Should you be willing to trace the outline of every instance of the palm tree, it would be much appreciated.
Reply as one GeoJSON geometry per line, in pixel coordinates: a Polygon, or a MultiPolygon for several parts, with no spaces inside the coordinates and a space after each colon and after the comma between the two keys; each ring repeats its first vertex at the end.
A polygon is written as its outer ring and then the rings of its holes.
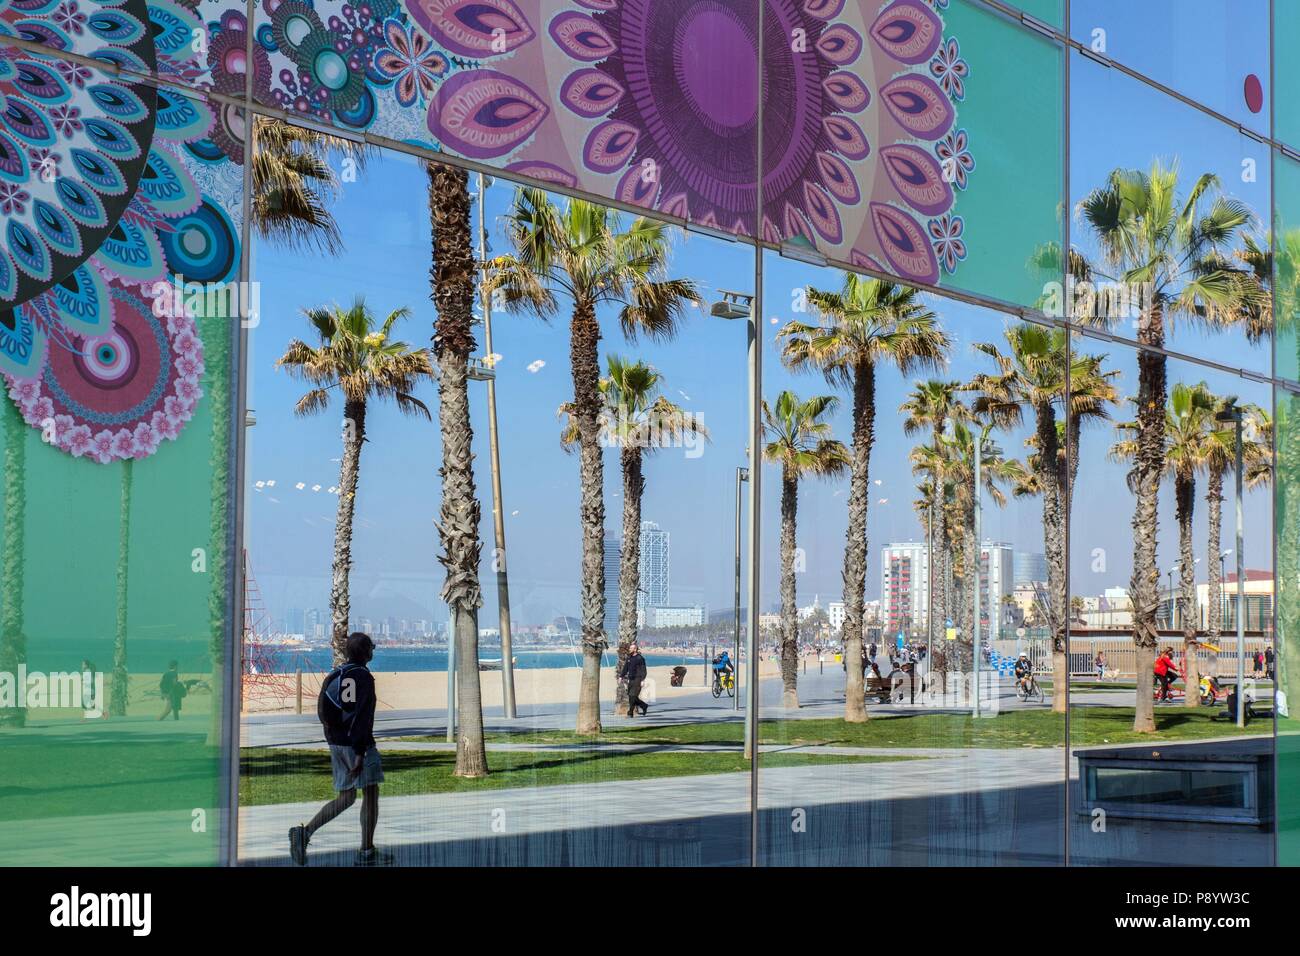
{"type": "MultiPolygon", "coordinates": [[[[1209,557],[1207,603],[1207,642],[1217,645],[1223,627],[1222,553],[1222,519],[1223,485],[1226,474],[1235,468],[1235,428],[1233,424],[1220,422],[1213,415],[1204,448],[1204,460],[1207,477],[1208,532],[1207,547],[1209,557]]],[[[1244,483],[1249,488],[1262,486],[1271,480],[1272,464],[1272,420],[1266,411],[1254,405],[1241,406],[1245,414],[1246,427],[1255,434],[1243,442],[1244,483]]],[[[1239,406],[1236,396],[1215,396],[1214,414],[1239,406]]]]}
{"type": "Polygon", "coordinates": [[[126,715],[129,696],[128,646],[129,596],[129,545],[134,461],[126,458],[122,463],[119,515],[119,556],[116,571],[116,610],[114,651],[109,712],[114,717],[126,715]]]}
{"type": "Polygon", "coordinates": [[[347,310],[337,306],[306,309],[303,314],[316,331],[320,343],[315,347],[295,338],[275,364],[312,387],[296,403],[295,413],[304,416],[326,410],[333,389],[341,393],[344,406],[343,449],[340,471],[331,592],[332,644],[336,664],[344,660],[350,608],[349,587],[352,529],[362,444],[365,440],[367,403],[372,399],[393,400],[401,412],[431,418],[428,408],[412,394],[420,379],[432,376],[428,353],[423,349],[412,350],[404,342],[388,340],[394,324],[410,313],[404,308],[392,311],[380,326],[360,297],[347,310]]]}
{"type": "MultiPolygon", "coordinates": [[[[948,461],[946,472],[952,482],[954,503],[957,519],[954,523],[958,571],[954,575],[956,612],[953,616],[960,623],[961,637],[957,645],[959,670],[964,670],[974,663],[975,610],[973,596],[981,587],[979,572],[981,548],[975,532],[975,442],[980,441],[980,493],[988,495],[999,508],[1005,505],[1006,497],[999,485],[1015,485],[1024,479],[1024,468],[1017,460],[1004,458],[1001,448],[988,439],[994,425],[973,415],[969,422],[952,422],[949,434],[940,440],[948,461]]],[[[996,620],[996,608],[984,607],[990,621],[996,620]]]]}
{"type": "Polygon", "coordinates": [[[545,318],[557,309],[557,292],[571,300],[570,347],[574,415],[578,432],[582,539],[581,584],[583,663],[576,728],[580,734],[600,733],[599,680],[605,640],[603,546],[604,522],[602,450],[600,446],[599,308],[617,306],[621,328],[630,341],[642,333],[655,340],[674,336],[688,304],[699,298],[691,280],[667,278],[671,227],[638,216],[626,226],[620,213],[584,200],[570,200],[561,211],[541,189],[519,189],[505,226],[515,254],[494,259],[487,289],[500,295],[507,309],[527,310],[545,318]]]}
{"type": "Polygon", "coordinates": [[[480,777],[488,774],[483,728],[478,646],[478,609],[482,604],[478,570],[481,542],[479,536],[480,510],[473,476],[472,432],[467,385],[469,359],[475,345],[472,329],[477,263],[471,249],[468,174],[464,169],[437,163],[427,163],[428,199],[432,238],[433,261],[430,273],[431,297],[438,311],[432,349],[438,365],[439,419],[443,449],[441,514],[438,529],[443,551],[439,559],[447,571],[441,595],[451,613],[457,657],[456,683],[459,727],[455,776],[480,777]]]}
{"type": "Polygon", "coordinates": [[[335,155],[352,163],[357,170],[365,166],[369,148],[344,138],[268,117],[256,116],[254,132],[256,147],[252,152],[252,186],[251,209],[253,226],[261,238],[295,250],[313,248],[336,256],[343,248],[342,236],[327,206],[341,188],[330,161],[335,155]]]}
{"type": "Polygon", "coordinates": [[[783,685],[783,707],[797,709],[798,628],[794,561],[795,557],[798,492],[798,483],[805,477],[831,477],[841,475],[848,469],[850,457],[843,443],[830,437],[831,425],[822,419],[834,411],[839,402],[832,396],[815,396],[803,401],[789,390],[780,392],[773,407],[764,401],[762,405],[765,436],[768,440],[763,452],[765,460],[782,465],[782,477],[780,558],[781,562],[781,669],[783,685]]]}
{"type": "MultiPolygon", "coordinates": [[[[906,401],[898,409],[905,416],[903,424],[904,433],[910,436],[926,428],[930,430],[933,443],[930,447],[935,452],[948,421],[966,421],[970,410],[956,397],[962,383],[932,379],[925,382],[918,382],[906,401]]],[[[919,469],[931,474],[927,486],[930,495],[925,526],[927,533],[940,543],[939,561],[930,555],[929,577],[931,594],[931,607],[928,612],[937,621],[945,621],[949,614],[945,605],[946,587],[935,587],[935,581],[946,582],[950,571],[949,553],[945,543],[947,535],[944,506],[946,483],[941,475],[942,455],[925,456],[928,466],[922,463],[919,469]]],[[[914,456],[914,469],[919,464],[914,456]]]]}
{"type": "Polygon", "coordinates": [[[844,632],[847,673],[845,720],[858,723],[867,720],[862,670],[864,593],[867,568],[867,522],[870,457],[874,440],[876,369],[879,363],[893,364],[904,376],[919,368],[938,368],[946,358],[950,341],[914,288],[849,273],[839,293],[808,288],[808,301],[825,321],[820,326],[791,322],[779,331],[785,363],[794,370],[810,368],[822,371],[829,382],[852,391],[852,453],[843,580],[845,611],[844,632]]]}
{"type": "MultiPolygon", "coordinates": [[[[1095,276],[1147,290],[1137,333],[1140,349],[1135,452],[1128,482],[1136,497],[1133,521],[1134,558],[1130,592],[1133,608],[1133,633],[1139,675],[1151,672],[1158,642],[1159,572],[1156,553],[1158,492],[1164,465],[1166,383],[1165,326],[1178,317],[1220,328],[1240,321],[1263,296],[1253,271],[1237,269],[1224,260],[1224,252],[1254,217],[1245,204],[1219,194],[1219,180],[1207,173],[1197,179],[1181,204],[1177,201],[1178,170],[1155,162],[1149,173],[1118,169],[1080,202],[1080,212],[1101,245],[1102,262],[1095,265],[1071,258],[1072,272],[1083,279],[1095,276]]],[[[1153,701],[1140,682],[1135,698],[1135,732],[1155,732],[1153,701]]]]}
{"type": "MultiPolygon", "coordinates": [[[[620,450],[622,477],[623,517],[619,580],[618,664],[620,674],[629,652],[629,647],[637,638],[637,597],[640,592],[640,535],[642,502],[645,488],[643,460],[645,454],[690,435],[708,437],[708,432],[699,419],[661,395],[662,376],[656,369],[642,362],[630,362],[615,355],[607,355],[608,375],[598,383],[602,399],[602,435],[607,444],[620,450]]],[[[579,443],[579,432],[571,402],[560,408],[568,420],[561,439],[566,451],[579,443]]],[[[616,688],[616,712],[626,710],[626,685],[620,682],[616,688]]]]}
{"type": "MultiPolygon", "coordinates": [[[[1213,416],[1218,402],[1205,383],[1192,385],[1177,383],[1172,390],[1167,404],[1164,458],[1167,471],[1173,483],[1179,536],[1179,616],[1183,625],[1186,665],[1184,679],[1189,691],[1186,696],[1190,707],[1198,706],[1198,698],[1192,690],[1199,682],[1199,664],[1197,654],[1198,617],[1196,609],[1193,526],[1196,475],[1206,469],[1208,457],[1207,447],[1215,443],[1211,436],[1215,426],[1213,416]]],[[[1111,458],[1120,461],[1132,461],[1138,450],[1136,438],[1119,440],[1111,449],[1111,458]]],[[[1116,425],[1121,433],[1136,435],[1139,429],[1136,421],[1116,425]]]]}
{"type": "MultiPolygon", "coordinates": [[[[1053,687],[1064,688],[1068,685],[1068,646],[1066,608],[1066,575],[1065,530],[1069,515],[1071,490],[1078,465],[1078,437],[1084,419],[1108,417],[1107,405],[1116,398],[1110,380],[1117,372],[1102,372],[1100,357],[1070,354],[1065,331],[1022,322],[1005,330],[1006,355],[993,343],[976,343],[975,350],[995,360],[997,373],[975,375],[971,386],[981,393],[972,404],[977,413],[988,416],[1004,428],[1020,427],[1026,410],[1033,411],[1034,435],[1025,444],[1034,450],[1028,457],[1029,479],[1017,489],[1020,494],[1036,494],[1042,499],[1042,521],[1048,580],[1045,612],[1052,639],[1053,687]],[[1068,410],[1065,414],[1069,382],[1068,410]]],[[[1053,694],[1053,711],[1064,713],[1068,696],[1062,692],[1053,694]]]]}
{"type": "MultiPolygon", "coordinates": [[[[26,639],[24,623],[24,598],[26,474],[26,439],[28,428],[16,406],[10,401],[0,399],[0,416],[2,420],[3,460],[0,470],[4,487],[3,552],[0,558],[0,574],[4,575],[0,588],[0,672],[17,675],[19,664],[26,662],[26,639]]],[[[25,726],[26,708],[0,708],[0,726],[25,726]]]]}

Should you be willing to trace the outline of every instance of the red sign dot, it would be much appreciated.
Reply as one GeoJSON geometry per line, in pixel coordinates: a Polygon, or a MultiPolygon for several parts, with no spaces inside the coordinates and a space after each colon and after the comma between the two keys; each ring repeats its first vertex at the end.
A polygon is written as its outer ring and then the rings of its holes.
{"type": "Polygon", "coordinates": [[[1245,77],[1244,94],[1246,104],[1252,113],[1259,113],[1263,105],[1263,91],[1261,82],[1255,74],[1250,74],[1245,77]]]}

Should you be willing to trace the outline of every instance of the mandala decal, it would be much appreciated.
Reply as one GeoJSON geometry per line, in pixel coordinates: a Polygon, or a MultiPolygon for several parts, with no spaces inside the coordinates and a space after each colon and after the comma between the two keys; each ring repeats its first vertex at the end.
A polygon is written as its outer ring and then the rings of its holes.
{"type": "MultiPolygon", "coordinates": [[[[854,4],[839,0],[768,0],[764,28],[763,220],[759,228],[765,242],[809,244],[842,261],[890,272],[912,281],[933,283],[965,257],[961,217],[954,215],[955,189],[965,189],[974,166],[966,130],[954,131],[957,103],[964,99],[969,68],[956,38],[945,38],[940,4],[914,0],[854,4]]],[[[546,21],[546,37],[573,64],[555,96],[568,124],[585,123],[578,173],[567,185],[612,175],[618,179],[598,189],[625,202],[738,233],[754,234],[756,209],[754,139],[757,133],[758,87],[735,79],[757,75],[757,17],[749,0],[624,0],[584,3],[585,10],[563,10],[546,21]]],[[[519,117],[536,111],[523,94],[500,83],[500,94],[519,117]]],[[[460,113],[478,116],[472,101],[460,113]]],[[[489,121],[507,111],[504,105],[489,114],[489,121]]]]}
{"type": "MultiPolygon", "coordinates": [[[[764,0],[763,222],[758,223],[755,142],[758,130],[758,5],[752,0],[320,0],[261,0],[254,59],[256,97],[272,105],[326,122],[375,131],[494,165],[547,185],[575,188],[726,231],[815,247],[833,259],[932,284],[956,270],[966,253],[965,223],[953,208],[976,168],[968,133],[957,125],[957,107],[966,98],[970,68],[957,37],[945,34],[946,0],[764,0]]],[[[239,52],[229,60],[209,57],[215,85],[243,83],[245,27],[241,13],[225,13],[213,46],[239,52]]]]}
{"type": "MultiPolygon", "coordinates": [[[[19,48],[0,46],[0,372],[25,420],[68,454],[100,462],[147,457],[182,430],[202,395],[203,349],[193,312],[168,293],[174,281],[226,281],[234,275],[239,254],[236,225],[197,186],[193,170],[225,161],[240,143],[222,140],[213,110],[202,100],[19,48]]],[[[105,0],[28,0],[0,7],[0,34],[27,39],[136,71],[192,82],[209,71],[203,54],[193,50],[193,38],[205,29],[191,4],[175,0],[105,0]]]]}

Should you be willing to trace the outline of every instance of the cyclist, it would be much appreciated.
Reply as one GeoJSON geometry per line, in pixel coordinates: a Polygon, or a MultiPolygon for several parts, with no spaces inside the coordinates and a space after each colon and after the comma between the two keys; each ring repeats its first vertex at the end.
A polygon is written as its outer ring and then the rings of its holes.
{"type": "Polygon", "coordinates": [[[1156,660],[1153,667],[1154,675],[1160,686],[1157,696],[1157,700],[1173,700],[1172,684],[1180,675],[1173,658],[1172,648],[1166,647],[1156,660]]]}
{"type": "Polygon", "coordinates": [[[1026,651],[1022,651],[1015,662],[1014,671],[1019,687],[1028,693],[1032,690],[1033,682],[1033,666],[1026,651]]]}
{"type": "Polygon", "coordinates": [[[734,666],[727,651],[725,649],[713,659],[712,663],[716,681],[725,685],[725,676],[729,674],[734,674],[734,666]]]}

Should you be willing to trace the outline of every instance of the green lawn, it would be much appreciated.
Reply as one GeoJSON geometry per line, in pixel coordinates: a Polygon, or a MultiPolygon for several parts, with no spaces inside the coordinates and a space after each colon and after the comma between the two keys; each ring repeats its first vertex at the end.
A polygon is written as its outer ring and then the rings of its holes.
{"type": "MultiPolygon", "coordinates": [[[[847,724],[841,719],[762,720],[759,736],[762,744],[920,748],[1002,748],[1063,746],[1065,733],[1065,717],[1045,709],[1005,711],[994,717],[975,719],[971,715],[917,711],[873,717],[864,724],[847,724]]],[[[1230,721],[1212,719],[1222,708],[1185,709],[1181,706],[1160,705],[1156,713],[1158,732],[1151,736],[1132,732],[1133,708],[1097,706],[1071,710],[1071,742],[1075,747],[1148,741],[1190,740],[1235,735],[1239,731],[1230,721]]],[[[530,731],[488,734],[488,741],[542,744],[706,744],[739,746],[743,740],[743,725],[737,720],[611,729],[594,738],[564,730],[530,731]]],[[[1249,734],[1269,733],[1270,723],[1260,720],[1245,730],[1249,734]]],[[[440,742],[440,735],[399,738],[424,742],[440,742]]]]}
{"type": "Polygon", "coordinates": [[[0,763],[4,772],[0,784],[0,821],[135,812],[182,810],[187,815],[192,808],[215,808],[218,799],[220,754],[206,746],[202,735],[178,736],[173,739],[141,739],[128,735],[90,739],[63,737],[53,740],[36,734],[0,736],[0,763]]]}
{"type": "MultiPolygon", "coordinates": [[[[381,796],[400,796],[430,793],[465,792],[523,787],[538,787],[748,771],[749,765],[741,753],[576,751],[489,751],[488,760],[491,773],[487,778],[465,779],[454,777],[455,753],[448,751],[391,751],[383,756],[385,781],[381,786],[381,796]]],[[[246,748],[241,755],[240,805],[247,806],[304,801],[324,801],[334,797],[328,752],[269,748],[246,748]]],[[[779,754],[763,756],[764,767],[778,767],[892,761],[921,758],[820,754],[779,754]]]]}

